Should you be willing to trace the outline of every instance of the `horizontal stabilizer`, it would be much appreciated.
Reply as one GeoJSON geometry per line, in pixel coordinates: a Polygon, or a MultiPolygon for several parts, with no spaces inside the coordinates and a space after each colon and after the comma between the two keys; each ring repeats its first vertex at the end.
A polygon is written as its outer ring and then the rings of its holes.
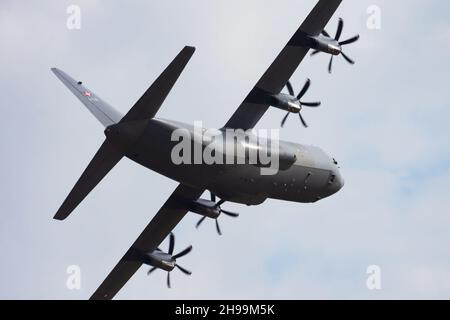
{"type": "Polygon", "coordinates": [[[163,72],[153,83],[149,88],[124,117],[120,122],[149,119],[154,117],[169,93],[195,51],[194,47],[185,46],[181,51],[163,72]]]}
{"type": "Polygon", "coordinates": [[[64,84],[88,109],[105,127],[118,123],[122,117],[122,115],[107,103],[88,89],[80,82],[75,80],[63,71],[56,68],[52,68],[53,73],[61,80],[64,84]]]}
{"type": "Polygon", "coordinates": [[[123,156],[123,153],[119,149],[106,139],[91,161],[59,209],[53,219],[63,220],[69,216],[69,215],[79,204],[97,185],[120,160],[123,156]]]}

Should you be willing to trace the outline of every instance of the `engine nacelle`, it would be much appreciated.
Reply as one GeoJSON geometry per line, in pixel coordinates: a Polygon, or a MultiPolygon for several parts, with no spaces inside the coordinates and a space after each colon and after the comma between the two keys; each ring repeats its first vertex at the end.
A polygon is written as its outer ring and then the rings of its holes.
{"type": "Polygon", "coordinates": [[[296,99],[288,94],[280,93],[281,94],[274,95],[272,96],[272,100],[273,100],[271,104],[272,106],[292,113],[299,113],[301,109],[300,105],[296,99]]]}
{"type": "Polygon", "coordinates": [[[313,49],[317,50],[334,55],[338,55],[341,53],[342,49],[338,42],[335,40],[331,38],[326,37],[322,35],[321,35],[314,37],[310,37],[310,47],[313,49]]]}
{"type": "Polygon", "coordinates": [[[129,258],[132,260],[136,260],[150,266],[155,267],[162,269],[166,271],[171,271],[175,268],[176,260],[170,254],[163,252],[159,250],[154,251],[149,253],[134,252],[129,258]]]}
{"type": "Polygon", "coordinates": [[[209,200],[203,199],[199,199],[194,201],[193,201],[189,209],[190,211],[198,214],[202,216],[208,217],[214,219],[218,218],[220,214],[220,210],[217,206],[215,202],[209,200]]]}

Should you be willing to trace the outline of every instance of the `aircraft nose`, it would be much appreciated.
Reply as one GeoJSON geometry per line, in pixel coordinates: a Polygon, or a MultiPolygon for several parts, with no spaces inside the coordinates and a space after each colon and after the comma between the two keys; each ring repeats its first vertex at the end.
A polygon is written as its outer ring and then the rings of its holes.
{"type": "Polygon", "coordinates": [[[336,169],[335,175],[336,173],[335,183],[336,187],[336,192],[340,190],[344,185],[345,183],[343,178],[339,170],[340,169],[336,169]]]}
{"type": "Polygon", "coordinates": [[[334,167],[332,171],[332,177],[329,183],[330,184],[329,187],[330,194],[332,194],[336,193],[340,190],[341,190],[344,185],[344,180],[338,168],[336,167],[334,167]]]}

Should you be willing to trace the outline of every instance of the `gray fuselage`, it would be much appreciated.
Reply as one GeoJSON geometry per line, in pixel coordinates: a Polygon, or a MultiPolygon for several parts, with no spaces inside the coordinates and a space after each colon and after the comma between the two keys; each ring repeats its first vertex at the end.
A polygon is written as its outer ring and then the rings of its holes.
{"type": "MultiPolygon", "coordinates": [[[[218,163],[210,164],[175,164],[172,158],[172,150],[179,142],[172,139],[173,132],[180,129],[191,133],[195,137],[194,126],[179,122],[160,119],[150,119],[146,124],[139,136],[126,152],[126,156],[132,160],[150,169],[181,183],[202,189],[208,189],[222,199],[229,201],[251,205],[259,204],[269,198],[305,203],[318,201],[335,193],[341,189],[344,184],[335,160],[317,147],[279,141],[280,149],[286,149],[295,154],[294,161],[290,166],[271,175],[262,175],[260,166],[252,164],[222,164],[218,163]]],[[[129,134],[125,129],[123,134],[129,134]]]]}

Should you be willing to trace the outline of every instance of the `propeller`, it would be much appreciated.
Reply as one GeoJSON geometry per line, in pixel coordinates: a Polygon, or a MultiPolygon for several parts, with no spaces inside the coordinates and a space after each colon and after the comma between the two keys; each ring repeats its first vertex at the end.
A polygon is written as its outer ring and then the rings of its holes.
{"type": "MultiPolygon", "coordinates": [[[[334,39],[339,45],[341,47],[355,42],[359,39],[359,35],[356,35],[348,39],[343,41],[339,41],[342,34],[343,29],[344,25],[344,20],[340,17],[339,20],[337,30],[334,39]]],[[[340,53],[345,60],[349,63],[353,65],[355,62],[349,57],[341,50],[340,53]]],[[[332,72],[332,67],[334,55],[331,55],[330,62],[329,60],[328,70],[331,75],[332,72]]],[[[332,37],[324,30],[323,29],[322,34],[327,37],[330,38],[332,37]]],[[[319,50],[315,50],[311,53],[311,57],[312,56],[320,52],[319,50]]]]}
{"type": "MultiPolygon", "coordinates": [[[[173,233],[170,233],[169,244],[168,254],[172,256],[173,259],[175,260],[184,256],[191,252],[192,248],[192,246],[191,245],[177,254],[173,255],[173,253],[175,245],[175,237],[173,233]]],[[[191,276],[192,272],[182,267],[176,263],[175,262],[175,267],[185,274],[191,276]]],[[[168,288],[171,288],[170,275],[170,270],[167,274],[167,284],[168,288]]],[[[158,268],[156,267],[152,267],[147,273],[147,275],[149,275],[158,268]]]]}
{"type": "MultiPolygon", "coordinates": [[[[291,96],[295,97],[296,101],[295,102],[299,104],[300,108],[301,111],[302,106],[311,107],[317,107],[321,105],[321,102],[305,102],[301,101],[301,100],[305,94],[306,94],[309,89],[311,84],[311,80],[307,78],[306,82],[301,90],[297,96],[296,97],[292,86],[290,82],[288,81],[286,85],[288,91],[291,96]]],[[[308,127],[307,123],[306,122],[302,116],[300,111],[299,111],[298,115],[304,127],[308,127]]],[[[288,112],[283,118],[281,123],[281,127],[284,127],[284,125],[288,117],[291,112],[288,112]]]]}
{"type": "MultiPolygon", "coordinates": [[[[225,200],[221,199],[220,201],[216,203],[215,207],[219,210],[219,212],[231,217],[238,217],[239,215],[240,214],[232,212],[225,210],[224,211],[221,207],[222,204],[226,202],[225,200]]],[[[217,233],[220,235],[222,235],[222,233],[217,219],[216,217],[215,221],[217,233]]],[[[206,218],[206,216],[204,216],[197,222],[196,227],[197,229],[206,218]]],[[[211,191],[210,193],[211,201],[216,202],[216,196],[211,191]]]]}

